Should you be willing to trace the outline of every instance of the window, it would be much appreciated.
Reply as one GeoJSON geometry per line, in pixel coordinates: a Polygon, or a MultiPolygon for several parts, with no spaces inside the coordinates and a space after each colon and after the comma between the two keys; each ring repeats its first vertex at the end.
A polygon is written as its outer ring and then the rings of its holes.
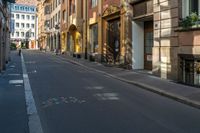
{"type": "Polygon", "coordinates": [[[24,28],[25,27],[24,23],[21,23],[21,28],[24,28]]]}
{"type": "Polygon", "coordinates": [[[55,18],[55,22],[59,22],[57,21],[58,19],[58,14],[56,12],[55,18]]]}
{"type": "Polygon", "coordinates": [[[74,14],[76,9],[75,8],[75,0],[70,0],[70,10],[69,14],[71,15],[74,14]]]}
{"type": "Polygon", "coordinates": [[[16,23],[16,27],[19,28],[19,23],[16,23]]]}
{"type": "Polygon", "coordinates": [[[33,24],[31,24],[31,28],[34,28],[36,26],[33,24]]]}
{"type": "Polygon", "coordinates": [[[97,6],[97,1],[99,0],[91,0],[91,7],[93,8],[97,6]]]}
{"type": "Polygon", "coordinates": [[[24,21],[25,18],[25,15],[21,15],[21,17],[24,21]]]}
{"type": "Polygon", "coordinates": [[[30,20],[30,16],[28,15],[26,15],[26,19],[29,20],[30,20]]]}
{"type": "Polygon", "coordinates": [[[92,25],[90,28],[90,32],[91,38],[90,37],[91,49],[92,54],[93,53],[97,52],[98,48],[98,24],[94,24],[96,25],[92,25]]]}
{"type": "Polygon", "coordinates": [[[50,5],[46,5],[45,8],[45,15],[48,14],[52,13],[51,12],[50,9],[50,5]]]}
{"type": "Polygon", "coordinates": [[[64,10],[62,14],[62,18],[65,23],[66,21],[66,10],[64,10]]]}
{"type": "Polygon", "coordinates": [[[16,32],[16,36],[19,37],[19,32],[16,32]]]}
{"type": "Polygon", "coordinates": [[[200,15],[200,0],[182,0],[182,18],[186,18],[184,17],[188,16],[192,13],[197,13],[195,14],[200,15]]]}
{"type": "Polygon", "coordinates": [[[30,34],[28,30],[26,33],[26,37],[30,37],[30,34]]]}
{"type": "Polygon", "coordinates": [[[26,28],[30,28],[30,24],[27,23],[26,26],[26,28]]]}
{"type": "Polygon", "coordinates": [[[60,22],[60,14],[61,14],[59,10],[58,15],[58,22],[60,22]]]}
{"type": "Polygon", "coordinates": [[[32,18],[33,21],[35,18],[35,16],[30,17],[32,18]]]}
{"type": "Polygon", "coordinates": [[[11,14],[11,18],[14,18],[14,14],[11,14]]]}
{"type": "Polygon", "coordinates": [[[31,37],[34,37],[34,32],[31,32],[31,37]]]}
{"type": "Polygon", "coordinates": [[[15,10],[19,10],[19,6],[15,6],[15,10]]]}
{"type": "Polygon", "coordinates": [[[20,19],[20,15],[18,14],[16,14],[16,19],[20,19]]]}
{"type": "Polygon", "coordinates": [[[24,37],[25,33],[23,32],[21,32],[21,37],[24,37]]]}
{"type": "Polygon", "coordinates": [[[25,10],[28,11],[28,7],[25,7],[25,10]]]}
{"type": "Polygon", "coordinates": [[[24,8],[26,7],[22,6],[20,8],[21,11],[24,11],[24,8]]]}
{"type": "Polygon", "coordinates": [[[196,56],[189,54],[179,54],[180,64],[179,63],[180,68],[181,68],[179,72],[180,76],[180,81],[186,84],[190,85],[194,85],[200,87],[200,59],[199,55],[194,55],[196,56]]]}

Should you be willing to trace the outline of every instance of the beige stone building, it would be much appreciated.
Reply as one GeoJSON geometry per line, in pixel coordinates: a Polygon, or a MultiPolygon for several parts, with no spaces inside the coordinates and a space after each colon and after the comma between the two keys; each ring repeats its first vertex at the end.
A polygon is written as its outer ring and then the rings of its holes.
{"type": "Polygon", "coordinates": [[[186,17],[195,12],[199,15],[199,10],[200,8],[198,4],[199,1],[187,0],[129,0],[128,6],[130,11],[131,9],[133,14],[128,17],[132,19],[132,26],[131,24],[132,32],[132,53],[132,69],[138,69],[147,70],[158,76],[162,78],[176,80],[187,84],[194,85],[200,85],[199,66],[199,34],[198,21],[185,28],[184,25],[184,21],[186,17]]]}
{"type": "Polygon", "coordinates": [[[37,9],[38,23],[38,42],[41,50],[42,49],[50,49],[50,27],[51,11],[51,0],[39,0],[37,5],[37,9]]]}
{"type": "Polygon", "coordinates": [[[193,85],[200,85],[200,55],[200,46],[198,20],[192,20],[191,21],[191,25],[187,26],[184,22],[186,17],[192,14],[194,19],[194,12],[198,15],[200,14],[199,0],[119,0],[90,0],[84,1],[80,0],[64,0],[61,4],[61,17],[58,16],[60,7],[55,8],[55,1],[52,1],[50,28],[50,49],[54,49],[56,47],[62,51],[78,57],[83,57],[113,65],[118,65],[129,69],[146,71],[165,79],[170,79],[193,85]],[[56,24],[58,29],[57,32],[62,34],[59,38],[51,28],[55,28],[56,24]],[[62,39],[60,45],[58,38],[62,39]]]}

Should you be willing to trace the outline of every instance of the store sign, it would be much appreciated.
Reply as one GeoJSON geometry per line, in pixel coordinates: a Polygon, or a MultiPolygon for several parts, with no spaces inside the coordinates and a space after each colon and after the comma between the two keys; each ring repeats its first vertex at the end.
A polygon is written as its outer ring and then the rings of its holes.
{"type": "Polygon", "coordinates": [[[147,61],[152,61],[152,55],[147,55],[147,61]]]}

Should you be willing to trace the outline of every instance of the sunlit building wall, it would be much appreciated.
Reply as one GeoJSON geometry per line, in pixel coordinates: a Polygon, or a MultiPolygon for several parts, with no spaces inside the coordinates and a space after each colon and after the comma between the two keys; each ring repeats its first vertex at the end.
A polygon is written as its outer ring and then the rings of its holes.
{"type": "Polygon", "coordinates": [[[37,25],[36,24],[36,6],[32,5],[27,5],[15,3],[11,5],[11,20],[13,24],[14,30],[12,30],[11,35],[11,41],[19,46],[31,49],[35,49],[36,47],[36,42],[35,38],[36,32],[35,34],[35,29],[37,25]]]}

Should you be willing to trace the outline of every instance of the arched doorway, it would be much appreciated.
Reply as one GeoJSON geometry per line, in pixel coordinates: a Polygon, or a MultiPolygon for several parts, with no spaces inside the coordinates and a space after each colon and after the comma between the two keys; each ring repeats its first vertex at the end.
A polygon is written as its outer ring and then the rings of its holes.
{"type": "Polygon", "coordinates": [[[57,47],[56,47],[59,52],[61,51],[61,43],[60,38],[61,40],[60,35],[60,33],[58,31],[57,38],[57,47]]]}
{"type": "Polygon", "coordinates": [[[53,44],[53,48],[54,52],[56,49],[56,45],[57,39],[56,38],[56,34],[54,34],[54,39],[53,44]]]}
{"type": "Polygon", "coordinates": [[[50,50],[53,51],[53,36],[51,34],[50,39],[50,50]]]}
{"type": "Polygon", "coordinates": [[[64,32],[62,32],[61,39],[61,53],[65,53],[66,51],[67,44],[66,41],[66,33],[64,32]]]}

